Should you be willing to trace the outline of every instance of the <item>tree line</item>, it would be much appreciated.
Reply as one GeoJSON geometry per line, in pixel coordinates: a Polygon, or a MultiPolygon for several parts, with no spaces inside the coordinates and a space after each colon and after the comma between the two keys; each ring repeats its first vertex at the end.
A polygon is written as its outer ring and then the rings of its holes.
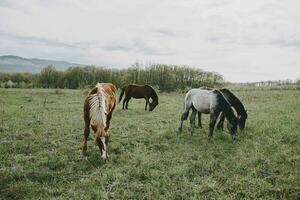
{"type": "Polygon", "coordinates": [[[75,89],[88,87],[92,86],[98,82],[110,82],[114,84],[119,88],[128,84],[148,84],[158,88],[159,90],[168,92],[178,90],[203,86],[213,87],[222,85],[224,81],[223,76],[217,73],[204,71],[201,69],[184,66],[157,64],[146,66],[144,66],[137,63],[126,69],[120,69],[104,67],[87,66],[83,67],[71,67],[64,71],[59,71],[53,66],[48,66],[42,69],[40,73],[36,74],[30,73],[0,73],[0,86],[8,88],[12,87],[25,88],[64,88],[75,89]]]}

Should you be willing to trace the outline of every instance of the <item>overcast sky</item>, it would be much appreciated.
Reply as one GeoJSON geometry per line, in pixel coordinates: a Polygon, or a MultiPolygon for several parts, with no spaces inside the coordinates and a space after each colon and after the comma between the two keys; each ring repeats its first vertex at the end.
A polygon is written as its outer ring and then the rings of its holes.
{"type": "Polygon", "coordinates": [[[257,81],[261,80],[292,79],[300,78],[300,0],[253,0],[249,1],[235,0],[113,0],[106,1],[94,0],[85,1],[79,0],[0,0],[0,55],[11,54],[30,58],[34,57],[68,61],[86,64],[91,64],[103,66],[127,67],[136,62],[145,63],[156,63],[188,65],[210,71],[215,71],[225,76],[226,80],[237,82],[257,81]]]}

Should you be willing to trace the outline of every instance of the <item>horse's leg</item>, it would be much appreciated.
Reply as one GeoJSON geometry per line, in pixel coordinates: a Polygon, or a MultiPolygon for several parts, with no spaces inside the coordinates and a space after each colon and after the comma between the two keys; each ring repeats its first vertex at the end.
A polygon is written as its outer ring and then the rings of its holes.
{"type": "Polygon", "coordinates": [[[129,97],[127,100],[126,98],[126,106],[125,106],[127,110],[128,108],[128,103],[130,99],[129,97]]]}
{"type": "Polygon", "coordinates": [[[189,110],[186,110],[182,113],[181,118],[180,124],[178,129],[180,133],[182,131],[183,121],[187,119],[189,114],[189,110]]]}
{"type": "Polygon", "coordinates": [[[180,124],[178,129],[180,133],[182,131],[183,121],[187,119],[189,114],[189,111],[191,107],[191,102],[188,101],[187,103],[185,99],[184,106],[184,111],[181,116],[181,119],[180,124]]]}
{"type": "Polygon", "coordinates": [[[209,131],[209,135],[207,136],[211,137],[213,136],[213,132],[215,125],[217,119],[220,112],[216,110],[212,111],[211,110],[210,116],[209,131]]]}
{"type": "MultiPolygon", "coordinates": [[[[104,130],[105,130],[106,133],[108,130],[109,130],[111,118],[112,118],[112,112],[111,112],[107,115],[106,126],[104,130]]],[[[106,137],[106,154],[107,158],[109,158],[108,151],[108,137],[106,137]]]]}
{"type": "Polygon", "coordinates": [[[122,109],[125,109],[125,107],[124,107],[126,102],[126,98],[123,99],[123,104],[122,109]]]}
{"type": "Polygon", "coordinates": [[[192,113],[190,117],[190,123],[191,131],[191,135],[195,134],[194,133],[195,125],[195,121],[197,113],[196,109],[193,107],[192,108],[192,113]]]}
{"type": "Polygon", "coordinates": [[[83,145],[82,152],[82,156],[85,156],[86,155],[87,147],[87,141],[90,131],[90,126],[89,122],[85,121],[84,136],[83,145]]]}
{"type": "Polygon", "coordinates": [[[197,128],[200,127],[198,128],[202,128],[201,117],[201,112],[198,112],[198,126],[194,126],[197,128]]]}
{"type": "Polygon", "coordinates": [[[220,116],[220,117],[219,121],[217,125],[217,129],[221,129],[223,132],[223,128],[224,124],[223,126],[225,118],[225,114],[222,112],[220,116]]]}
{"type": "Polygon", "coordinates": [[[146,111],[147,109],[147,107],[149,103],[149,98],[147,97],[145,97],[146,101],[145,108],[146,111]]]}
{"type": "Polygon", "coordinates": [[[106,121],[106,126],[104,130],[106,131],[104,132],[107,132],[110,126],[110,122],[112,117],[113,110],[114,110],[116,105],[112,105],[114,106],[112,107],[110,112],[107,114],[106,121]]]}

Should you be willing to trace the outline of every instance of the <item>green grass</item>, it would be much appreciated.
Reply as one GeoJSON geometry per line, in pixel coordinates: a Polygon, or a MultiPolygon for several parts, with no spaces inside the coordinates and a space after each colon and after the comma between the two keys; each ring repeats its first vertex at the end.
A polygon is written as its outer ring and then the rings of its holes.
{"type": "Polygon", "coordinates": [[[114,112],[111,127],[110,160],[106,162],[100,159],[99,151],[94,141],[94,135],[91,131],[88,143],[88,155],[86,159],[80,160],[83,132],[83,122],[82,118],[84,91],[80,90],[12,89],[0,89],[0,199],[191,199],[300,199],[300,91],[285,90],[263,91],[240,91],[236,93],[244,103],[249,112],[245,132],[239,133],[237,142],[233,142],[227,130],[223,133],[215,130],[213,139],[209,140],[207,136],[208,126],[208,115],[203,115],[203,129],[197,129],[193,138],[188,131],[188,121],[185,122],[182,134],[178,135],[177,130],[182,109],[184,94],[159,94],[160,99],[159,106],[152,112],[144,112],[144,100],[130,100],[129,110],[123,111],[119,104],[114,112]]]}

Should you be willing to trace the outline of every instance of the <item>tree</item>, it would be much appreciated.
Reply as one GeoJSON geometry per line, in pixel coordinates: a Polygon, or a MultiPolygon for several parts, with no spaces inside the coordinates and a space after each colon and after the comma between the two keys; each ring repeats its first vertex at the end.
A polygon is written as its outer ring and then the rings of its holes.
{"type": "Polygon", "coordinates": [[[48,88],[54,88],[58,87],[59,76],[59,72],[56,70],[54,66],[50,65],[44,68],[43,68],[39,75],[38,82],[38,83],[41,87],[48,88]]]}

